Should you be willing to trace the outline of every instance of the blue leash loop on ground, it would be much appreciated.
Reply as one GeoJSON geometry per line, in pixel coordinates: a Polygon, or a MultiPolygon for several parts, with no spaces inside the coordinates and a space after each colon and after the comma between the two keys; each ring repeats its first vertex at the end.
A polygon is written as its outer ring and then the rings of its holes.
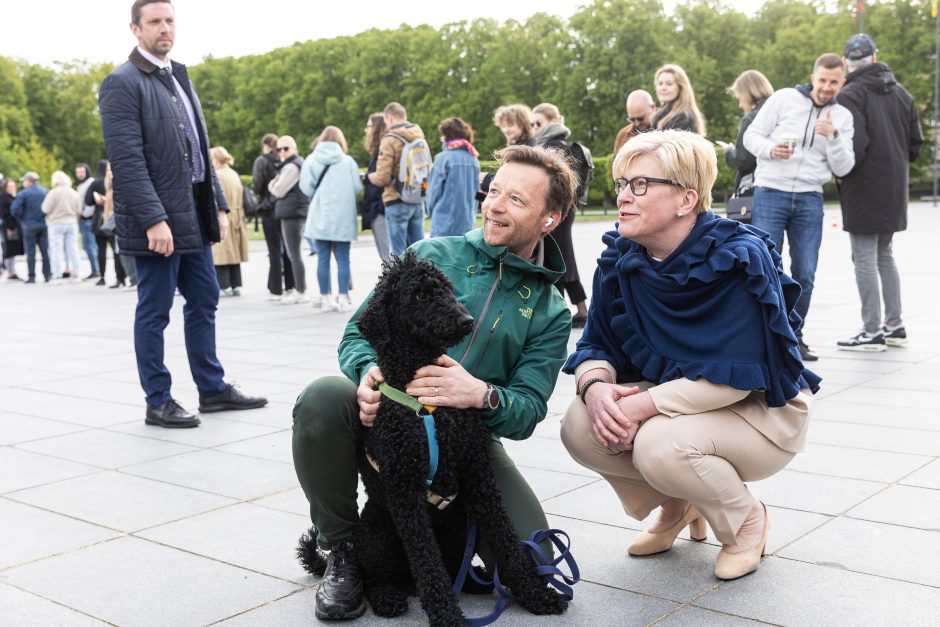
{"type": "MultiPolygon", "coordinates": [[[[559,529],[545,529],[532,532],[526,540],[522,541],[523,547],[536,563],[536,572],[570,600],[574,597],[572,586],[580,580],[580,573],[576,562],[570,551],[570,538],[567,533],[559,529]],[[539,543],[546,539],[551,541],[559,551],[559,556],[553,560],[549,560],[539,543]],[[557,566],[563,562],[567,565],[571,575],[567,575],[557,566]]],[[[468,575],[480,585],[492,585],[499,596],[492,612],[482,617],[466,618],[468,627],[482,627],[495,621],[502,613],[512,595],[500,582],[497,568],[494,564],[493,581],[485,581],[477,575],[471,564],[476,544],[476,524],[468,517],[467,541],[462,562],[452,588],[453,595],[458,596],[468,575]]]]}

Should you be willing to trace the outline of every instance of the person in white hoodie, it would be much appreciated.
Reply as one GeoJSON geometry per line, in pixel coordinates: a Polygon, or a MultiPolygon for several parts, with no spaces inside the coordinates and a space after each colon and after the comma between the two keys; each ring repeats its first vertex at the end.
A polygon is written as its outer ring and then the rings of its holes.
{"type": "MultiPolygon", "coordinates": [[[[785,232],[791,260],[790,274],[801,286],[802,292],[795,309],[805,323],[812,295],[823,225],[823,185],[833,176],[845,176],[855,165],[853,146],[854,125],[851,113],[835,101],[845,80],[841,56],[827,52],[816,59],[810,83],[776,91],[766,102],[744,135],[745,148],[757,157],[753,210],[753,226],[767,232],[781,254],[785,232]]],[[[815,361],[819,357],[804,343],[801,326],[799,341],[803,361],[815,361]]]]}
{"type": "Polygon", "coordinates": [[[316,241],[318,263],[317,276],[320,292],[319,311],[324,312],[334,311],[349,312],[353,308],[349,297],[350,269],[349,258],[350,242],[357,238],[358,227],[356,198],[362,188],[358,167],[354,159],[347,154],[347,143],[341,130],[334,126],[327,126],[320,135],[313,153],[307,157],[301,168],[299,186],[301,191],[311,198],[303,235],[316,241]],[[330,273],[331,253],[336,259],[337,267],[338,299],[334,300],[331,289],[330,273]]]}

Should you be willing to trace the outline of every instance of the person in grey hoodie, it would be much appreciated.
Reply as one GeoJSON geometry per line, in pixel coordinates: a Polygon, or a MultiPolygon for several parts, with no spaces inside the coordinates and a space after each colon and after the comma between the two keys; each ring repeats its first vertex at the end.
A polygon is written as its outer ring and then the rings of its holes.
{"type": "MultiPolygon", "coordinates": [[[[833,175],[844,176],[853,168],[855,161],[853,146],[854,127],[851,113],[835,101],[845,80],[841,56],[827,52],[816,59],[810,83],[776,91],[766,102],[744,135],[744,145],[757,159],[753,208],[753,225],[769,234],[777,249],[781,253],[785,232],[791,260],[790,273],[803,289],[795,310],[805,323],[812,295],[823,225],[823,202],[822,187],[833,175]]],[[[801,326],[799,341],[803,361],[815,361],[819,357],[803,342],[801,326]]]]}

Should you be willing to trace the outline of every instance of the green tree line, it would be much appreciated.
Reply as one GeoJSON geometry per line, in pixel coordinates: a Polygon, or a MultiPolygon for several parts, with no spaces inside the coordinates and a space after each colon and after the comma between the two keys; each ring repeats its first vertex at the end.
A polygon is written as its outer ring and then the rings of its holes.
{"type": "MultiPolygon", "coordinates": [[[[351,153],[363,162],[362,132],[367,116],[394,100],[402,103],[431,138],[444,117],[461,116],[477,130],[476,145],[485,156],[505,142],[492,120],[493,110],[502,104],[552,102],[560,108],[575,139],[583,141],[599,156],[610,154],[615,134],[625,123],[625,94],[638,87],[653,92],[653,73],[663,63],[677,63],[686,69],[707,122],[709,138],[733,141],[741,113],[726,89],[743,69],[760,69],[777,89],[808,81],[814,59],[823,52],[840,52],[847,37],[858,30],[857,3],[843,0],[836,5],[822,0],[770,0],[751,18],[716,0],[691,0],[668,14],[659,0],[595,0],[565,20],[539,12],[524,21],[480,19],[449,24],[439,28],[405,26],[301,43],[258,55],[206,59],[189,69],[203,104],[212,141],[234,154],[237,168],[247,172],[265,132],[294,135],[302,151],[328,123],[341,127],[348,138],[351,153]]],[[[54,168],[102,158],[103,151],[96,96],[98,85],[113,67],[77,62],[47,68],[0,57],[0,172],[20,173],[31,168],[46,176],[54,168]]],[[[887,0],[866,3],[863,28],[879,43],[878,59],[888,63],[919,104],[926,131],[932,106],[934,22],[930,15],[930,0],[887,0]]],[[[723,165],[718,187],[730,184],[731,174],[723,165]]],[[[597,194],[610,184],[600,175],[597,194]]],[[[925,169],[919,166],[912,174],[923,177],[925,169]]],[[[931,160],[925,150],[920,163],[931,160]]]]}

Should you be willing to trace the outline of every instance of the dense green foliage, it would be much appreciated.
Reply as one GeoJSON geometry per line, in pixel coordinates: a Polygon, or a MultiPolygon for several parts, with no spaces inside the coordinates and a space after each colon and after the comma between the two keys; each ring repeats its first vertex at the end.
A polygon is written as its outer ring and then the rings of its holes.
{"type": "MultiPolygon", "coordinates": [[[[751,67],[763,71],[777,88],[808,81],[814,59],[824,51],[840,52],[845,39],[856,30],[855,2],[812,0],[771,0],[751,19],[716,0],[692,0],[666,15],[660,0],[596,0],[565,20],[539,13],[522,22],[481,19],[436,28],[403,26],[395,30],[372,30],[353,36],[305,42],[260,55],[206,60],[190,69],[203,103],[213,142],[228,147],[242,172],[249,168],[264,132],[294,135],[302,151],[327,123],[345,131],[352,155],[363,159],[362,132],[367,116],[394,99],[402,103],[431,138],[443,117],[464,117],[477,131],[476,145],[485,156],[503,144],[503,137],[491,121],[495,107],[512,102],[554,102],[562,111],[575,139],[585,141],[599,158],[610,153],[616,131],[625,124],[624,101],[627,92],[642,87],[652,92],[653,73],[663,63],[678,63],[687,70],[708,125],[708,138],[734,141],[741,111],[726,89],[740,72],[751,67]]],[[[96,160],[103,152],[94,90],[111,67],[69,63],[51,69],[0,59],[0,172],[36,169],[46,176],[55,165],[96,160]]],[[[934,27],[928,0],[868,2],[863,25],[879,44],[879,60],[887,62],[921,107],[926,129],[932,105],[934,27]]],[[[610,189],[609,173],[598,172],[592,194],[598,203],[610,189]]],[[[729,187],[733,175],[722,163],[718,190],[729,187]]],[[[918,166],[913,176],[924,176],[924,168],[918,166]]],[[[931,155],[925,150],[920,162],[927,163],[931,155]]],[[[609,162],[599,159],[599,171],[609,162]]]]}

